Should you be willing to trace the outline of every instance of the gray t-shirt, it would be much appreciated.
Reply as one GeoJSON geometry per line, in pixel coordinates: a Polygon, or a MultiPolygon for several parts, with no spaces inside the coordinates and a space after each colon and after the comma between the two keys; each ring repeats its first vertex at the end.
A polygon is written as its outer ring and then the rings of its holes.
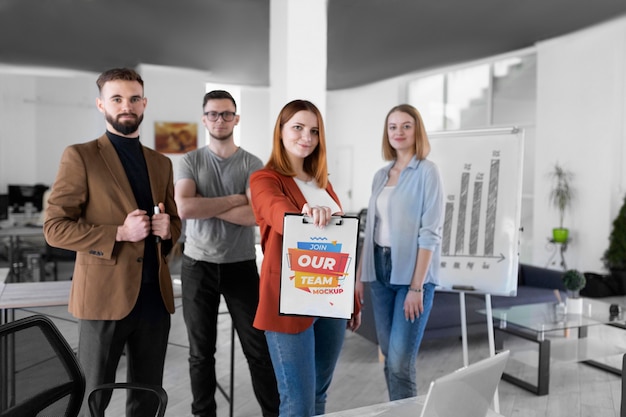
{"type": "MultiPolygon", "coordinates": [[[[250,175],[255,171],[263,167],[262,161],[257,157],[240,148],[233,155],[226,159],[221,158],[209,150],[208,145],[185,154],[176,173],[176,181],[183,179],[192,179],[196,184],[197,193],[205,197],[217,197],[235,194],[245,194],[248,187],[250,175]]],[[[185,239],[184,254],[194,259],[214,263],[230,263],[256,259],[254,226],[243,226],[235,224],[216,218],[185,220],[185,239]]]]}

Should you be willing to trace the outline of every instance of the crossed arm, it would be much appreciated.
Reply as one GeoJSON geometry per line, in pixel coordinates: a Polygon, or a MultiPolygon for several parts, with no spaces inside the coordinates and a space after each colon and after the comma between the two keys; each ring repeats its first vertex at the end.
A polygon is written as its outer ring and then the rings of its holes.
{"type": "Polygon", "coordinates": [[[217,218],[232,223],[244,226],[252,226],[256,224],[254,216],[249,200],[249,188],[245,194],[235,194],[217,197],[204,197],[198,194],[195,181],[191,179],[180,179],[175,186],[175,198],[179,214],[182,219],[194,219],[217,218]]]}

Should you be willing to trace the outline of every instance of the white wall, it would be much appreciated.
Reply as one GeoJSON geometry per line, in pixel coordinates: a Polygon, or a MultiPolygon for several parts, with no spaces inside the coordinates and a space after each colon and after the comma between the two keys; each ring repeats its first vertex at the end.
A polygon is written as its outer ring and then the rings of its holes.
{"type": "Polygon", "coordinates": [[[95,108],[95,99],[97,95],[96,76],[92,73],[31,71],[2,67],[0,71],[0,193],[6,193],[7,184],[25,184],[42,183],[50,186],[54,179],[62,151],[69,144],[93,139],[103,131],[104,123],[95,108]]]}
{"type": "Polygon", "coordinates": [[[608,244],[608,236],[622,201],[626,188],[624,165],[625,160],[626,116],[626,19],[621,19],[586,30],[538,44],[537,133],[535,148],[534,250],[533,261],[542,265],[550,255],[545,243],[557,221],[557,212],[548,206],[550,183],[546,175],[558,160],[575,174],[573,185],[577,194],[573,209],[565,218],[565,226],[570,228],[571,242],[566,253],[567,267],[584,270],[601,271],[601,257],[608,244]]]}
{"type": "MultiPolygon", "coordinates": [[[[179,122],[194,122],[198,124],[198,146],[205,146],[208,140],[206,130],[201,122],[203,97],[206,91],[206,84],[212,81],[209,73],[178,68],[148,65],[141,64],[137,69],[144,81],[145,87],[145,94],[148,99],[148,104],[141,130],[142,143],[147,146],[154,147],[154,123],[158,121],[179,122]]],[[[268,108],[269,92],[267,88],[253,87],[241,87],[241,99],[238,105],[238,111],[241,115],[239,143],[243,148],[259,157],[265,162],[269,156],[271,145],[271,132],[268,128],[269,124],[268,120],[269,114],[268,108]]],[[[183,155],[169,154],[175,169],[183,155]]],[[[217,88],[228,90],[228,86],[213,85],[217,88]]]]}
{"type": "MultiPolygon", "coordinates": [[[[201,122],[202,112],[202,100],[205,93],[205,86],[209,78],[208,73],[199,71],[142,64],[136,68],[144,82],[144,94],[148,101],[145,111],[140,133],[141,143],[154,149],[154,128],[155,122],[180,122],[197,123],[198,129],[198,146],[202,146],[206,143],[205,130],[201,122]]],[[[173,163],[175,169],[183,154],[167,154],[173,163]]]]}
{"type": "Polygon", "coordinates": [[[386,164],[382,157],[382,137],[385,118],[388,110],[402,101],[404,83],[400,77],[357,88],[328,92],[326,124],[330,180],[337,191],[345,212],[357,212],[361,209],[367,207],[373,176],[377,169],[386,164]],[[346,162],[352,165],[352,185],[343,186],[343,178],[333,177],[333,172],[343,172],[339,165],[346,162]],[[339,153],[344,156],[344,161],[332,158],[339,153]],[[344,191],[350,189],[352,198],[344,191]],[[352,159],[347,158],[351,153],[352,159]]]}
{"type": "Polygon", "coordinates": [[[241,147],[259,157],[264,163],[268,161],[271,150],[273,126],[278,114],[270,114],[270,105],[269,107],[270,96],[268,88],[254,87],[244,87],[241,92],[240,114],[240,143],[241,147]]]}

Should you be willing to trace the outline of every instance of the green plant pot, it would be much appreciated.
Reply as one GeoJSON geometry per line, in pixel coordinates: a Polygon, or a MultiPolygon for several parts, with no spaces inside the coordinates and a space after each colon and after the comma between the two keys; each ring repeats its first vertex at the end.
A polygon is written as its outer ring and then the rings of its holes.
{"type": "Polygon", "coordinates": [[[564,243],[567,242],[569,234],[569,230],[566,228],[554,228],[553,231],[553,238],[554,242],[560,243],[564,243]]]}

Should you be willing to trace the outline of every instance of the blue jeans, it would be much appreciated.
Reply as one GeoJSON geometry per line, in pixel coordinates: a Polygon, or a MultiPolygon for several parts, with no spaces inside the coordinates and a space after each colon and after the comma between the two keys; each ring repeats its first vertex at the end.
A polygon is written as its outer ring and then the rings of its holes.
{"type": "Polygon", "coordinates": [[[232,263],[218,264],[195,260],[187,256],[183,256],[181,272],[183,305],[183,315],[187,330],[190,347],[189,367],[191,387],[193,397],[192,410],[193,415],[215,417],[216,413],[215,393],[217,386],[215,370],[215,359],[217,332],[217,321],[221,295],[223,296],[241,344],[243,352],[247,360],[254,392],[261,409],[263,416],[278,416],[279,395],[271,361],[264,334],[252,325],[257,308],[259,292],[259,278],[255,260],[232,263]]]}
{"type": "Polygon", "coordinates": [[[268,331],[265,332],[280,394],[280,417],[307,417],[315,415],[324,414],[327,394],[343,343],[346,330],[346,319],[316,318],[312,326],[300,333],[292,334],[268,331]]]}
{"type": "Polygon", "coordinates": [[[409,285],[390,284],[391,264],[391,255],[390,248],[385,248],[375,245],[374,253],[377,281],[371,282],[370,285],[377,336],[381,351],[385,358],[384,365],[384,371],[390,400],[394,400],[416,396],[417,392],[416,375],[416,364],[417,356],[427,322],[433,303],[435,284],[425,284],[423,290],[423,300],[424,312],[413,322],[406,320],[403,308],[409,285]]]}

